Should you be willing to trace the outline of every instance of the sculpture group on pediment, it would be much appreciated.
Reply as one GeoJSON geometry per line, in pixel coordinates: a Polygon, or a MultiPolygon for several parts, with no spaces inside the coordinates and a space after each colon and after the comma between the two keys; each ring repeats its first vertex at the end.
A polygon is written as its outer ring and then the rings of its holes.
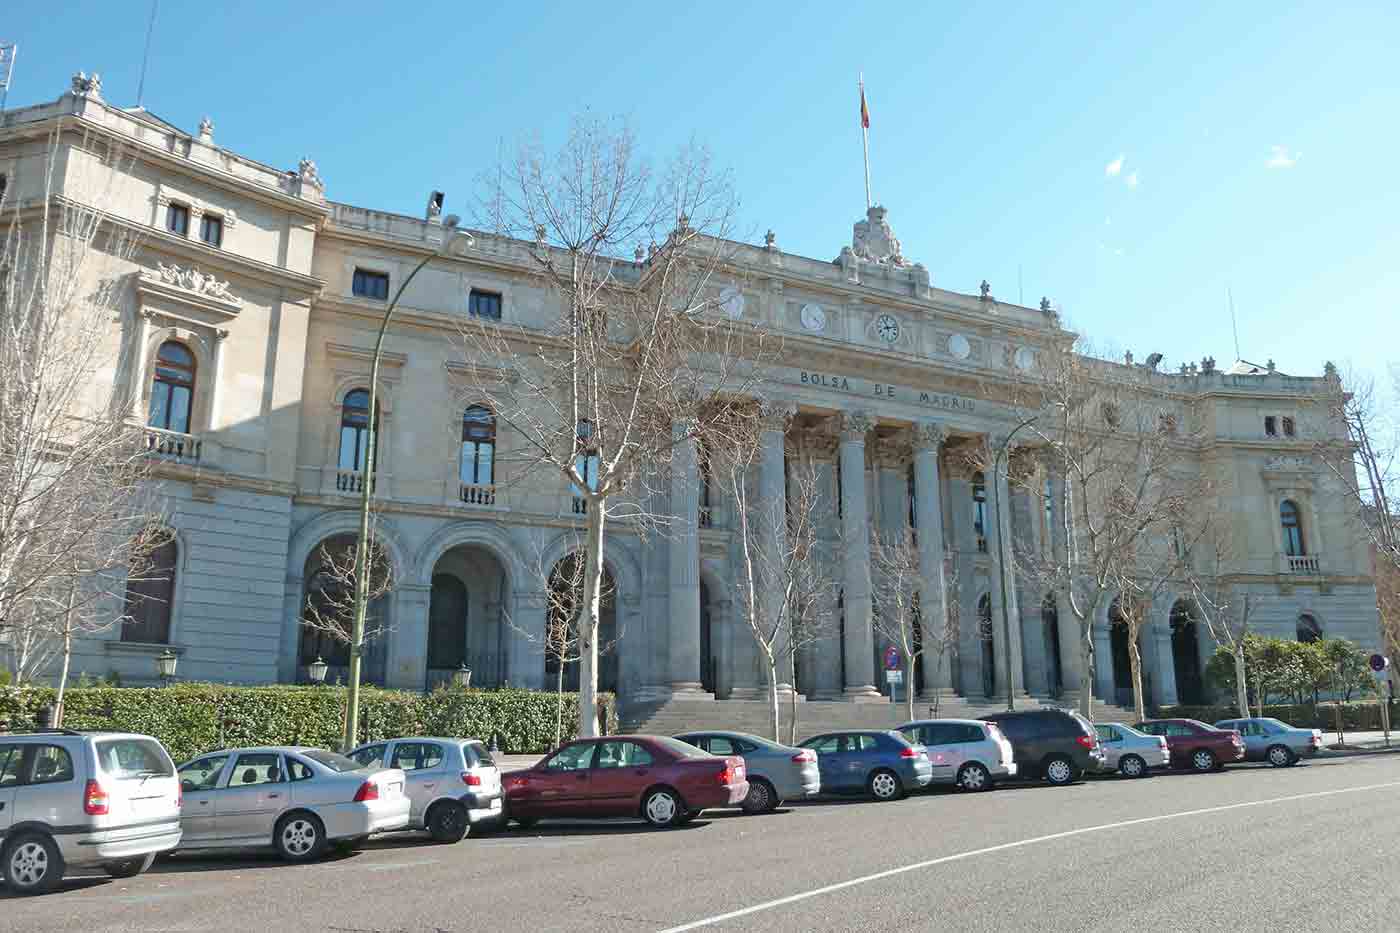
{"type": "Polygon", "coordinates": [[[99,74],[95,72],[90,76],[86,75],[82,70],[72,76],[71,83],[71,93],[76,96],[84,96],[101,100],[101,93],[102,81],[99,74]]]}
{"type": "Polygon", "coordinates": [[[207,275],[194,268],[185,269],[173,264],[157,263],[157,272],[162,281],[193,292],[228,302],[241,305],[241,299],[231,291],[229,282],[220,280],[211,275],[207,275]]]}
{"type": "Polygon", "coordinates": [[[900,244],[886,219],[887,210],[879,205],[868,208],[867,219],[854,223],[852,250],[857,257],[865,261],[902,267],[907,264],[901,252],[900,244]]]}

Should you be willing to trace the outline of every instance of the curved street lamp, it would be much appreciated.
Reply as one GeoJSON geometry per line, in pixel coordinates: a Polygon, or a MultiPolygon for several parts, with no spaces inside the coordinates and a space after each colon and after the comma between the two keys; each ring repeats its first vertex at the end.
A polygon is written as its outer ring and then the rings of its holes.
{"type": "Polygon", "coordinates": [[[361,481],[359,532],[356,549],[354,613],[349,650],[348,693],[342,741],[344,751],[355,747],[357,735],[362,654],[371,574],[368,569],[370,552],[369,531],[371,498],[373,494],[377,427],[377,398],[378,378],[387,328],[398,303],[407,287],[421,270],[432,260],[446,255],[452,244],[461,236],[470,245],[475,242],[471,235],[458,230],[459,217],[449,214],[444,220],[444,237],[438,248],[423,258],[399,285],[381,320],[373,353],[368,392],[369,417],[365,440],[364,466],[361,481]]]}

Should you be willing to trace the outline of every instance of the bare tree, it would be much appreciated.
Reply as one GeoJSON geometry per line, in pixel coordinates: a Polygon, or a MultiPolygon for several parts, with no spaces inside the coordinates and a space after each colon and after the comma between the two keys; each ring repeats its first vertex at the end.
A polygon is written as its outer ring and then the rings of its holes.
{"type": "Polygon", "coordinates": [[[518,441],[517,469],[572,490],[573,513],[586,530],[581,550],[584,567],[578,635],[580,734],[596,735],[598,632],[607,527],[616,522],[632,533],[665,529],[692,504],[674,503],[669,515],[652,508],[647,478],[669,476],[674,457],[740,405],[755,381],[756,329],[716,313],[719,274],[735,246],[727,240],[736,207],[727,174],[715,170],[706,151],[688,145],[662,171],[654,172],[640,157],[629,128],[588,116],[574,121],[567,141],[556,154],[528,144],[489,181],[488,224],[510,238],[495,244],[531,271],[542,301],[516,325],[477,317],[464,328],[464,355],[474,391],[518,441]]]}
{"type": "Polygon", "coordinates": [[[872,626],[875,632],[895,647],[899,653],[905,686],[907,719],[914,719],[915,662],[924,655],[928,646],[923,633],[919,599],[920,577],[920,555],[911,530],[901,523],[896,529],[872,528],[870,545],[872,589],[875,611],[872,615],[872,626]]]}
{"type": "Polygon", "coordinates": [[[132,419],[132,399],[110,376],[113,321],[132,320],[127,273],[137,245],[111,221],[102,206],[117,197],[110,187],[123,153],[97,140],[87,140],[100,167],[88,175],[69,166],[62,195],[54,187],[60,137],[48,138],[49,159],[42,189],[25,200],[0,205],[4,233],[0,254],[0,507],[0,638],[17,684],[44,674],[55,655],[62,654],[66,673],[74,634],[97,632],[121,620],[121,592],[129,571],[137,577],[146,552],[157,542],[142,530],[159,519],[142,427],[132,419]]]}
{"type": "MultiPolygon", "coordinates": [[[[945,663],[950,673],[956,663],[961,634],[961,603],[960,580],[956,561],[948,561],[945,571],[945,610],[941,620],[934,616],[926,615],[921,604],[920,609],[921,641],[925,665],[933,664],[936,682],[951,682],[951,677],[945,681],[937,675],[944,669],[945,663]]],[[[941,691],[934,691],[931,696],[930,715],[937,719],[941,702],[941,691]]]]}

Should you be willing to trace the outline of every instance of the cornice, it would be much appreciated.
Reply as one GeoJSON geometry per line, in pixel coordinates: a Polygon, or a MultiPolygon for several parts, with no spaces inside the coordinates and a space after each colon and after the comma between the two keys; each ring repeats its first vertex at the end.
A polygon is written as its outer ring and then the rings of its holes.
{"type": "MultiPolygon", "coordinates": [[[[354,360],[366,364],[372,364],[374,357],[374,350],[370,348],[364,348],[332,341],[326,341],[325,348],[329,357],[354,360]]],[[[380,356],[380,367],[401,368],[407,361],[407,354],[381,349],[380,356]]]]}

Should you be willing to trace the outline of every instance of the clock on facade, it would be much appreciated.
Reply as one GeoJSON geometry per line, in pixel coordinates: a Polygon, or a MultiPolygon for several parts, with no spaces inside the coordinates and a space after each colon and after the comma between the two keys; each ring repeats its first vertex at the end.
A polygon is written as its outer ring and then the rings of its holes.
{"type": "Polygon", "coordinates": [[[888,314],[883,314],[877,319],[876,326],[877,335],[888,343],[893,343],[898,339],[900,332],[899,324],[896,318],[888,314]]]}
{"type": "Polygon", "coordinates": [[[971,349],[970,343],[966,337],[960,334],[952,334],[948,340],[948,349],[951,355],[958,359],[963,360],[967,359],[970,355],[971,349]]]}
{"type": "Polygon", "coordinates": [[[1032,369],[1035,364],[1035,355],[1033,350],[1028,347],[1022,347],[1017,349],[1014,355],[1014,365],[1019,369],[1025,371],[1032,369]]]}
{"type": "Polygon", "coordinates": [[[801,325],[808,330],[815,332],[822,332],[826,325],[826,315],[824,310],[819,304],[809,303],[803,306],[800,313],[801,325]]]}
{"type": "Polygon", "coordinates": [[[729,318],[737,320],[742,317],[745,306],[745,300],[743,294],[733,285],[725,287],[719,294],[719,303],[722,310],[729,318]]]}

